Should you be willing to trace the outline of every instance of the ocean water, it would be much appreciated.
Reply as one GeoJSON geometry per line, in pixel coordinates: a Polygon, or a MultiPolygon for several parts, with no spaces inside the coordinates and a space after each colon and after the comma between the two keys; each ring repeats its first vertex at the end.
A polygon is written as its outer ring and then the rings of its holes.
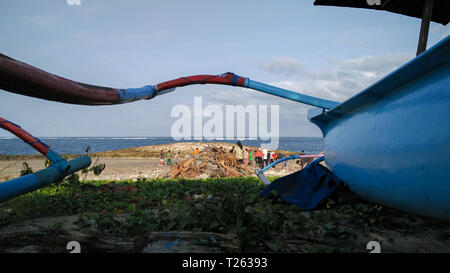
{"type": "MultiPolygon", "coordinates": [[[[166,144],[180,142],[189,142],[198,140],[177,141],[170,137],[39,137],[40,140],[48,145],[56,152],[62,154],[82,154],[89,145],[91,152],[98,152],[150,145],[166,144]]],[[[323,151],[323,138],[317,137],[280,137],[278,149],[296,152],[303,150],[308,154],[315,154],[323,151]]],[[[10,137],[0,137],[0,154],[16,155],[37,154],[38,152],[18,138],[12,136],[10,137]]],[[[243,145],[255,146],[259,146],[263,143],[268,143],[266,141],[246,139],[241,141],[243,145]]],[[[236,143],[237,140],[203,140],[203,142],[221,142],[236,143]]]]}

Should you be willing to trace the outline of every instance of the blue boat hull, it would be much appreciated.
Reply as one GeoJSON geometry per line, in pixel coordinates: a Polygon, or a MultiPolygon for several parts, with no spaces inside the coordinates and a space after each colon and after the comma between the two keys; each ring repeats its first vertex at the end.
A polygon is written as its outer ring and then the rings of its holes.
{"type": "Polygon", "coordinates": [[[310,119],[320,127],[324,135],[325,155],[326,163],[338,177],[345,181],[354,192],[363,198],[386,206],[422,215],[450,221],[450,66],[449,62],[450,50],[450,39],[447,38],[425,55],[407,64],[335,109],[325,113],[310,113],[310,119]]]}

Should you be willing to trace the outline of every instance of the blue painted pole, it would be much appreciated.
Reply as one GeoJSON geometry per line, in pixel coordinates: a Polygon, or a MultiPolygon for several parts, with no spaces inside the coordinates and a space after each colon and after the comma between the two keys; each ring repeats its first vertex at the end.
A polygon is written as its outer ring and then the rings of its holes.
{"type": "Polygon", "coordinates": [[[270,164],[259,171],[259,173],[262,173],[268,169],[284,161],[294,159],[300,158],[300,155],[293,155],[291,156],[282,158],[270,164]]]}
{"type": "MultiPolygon", "coordinates": [[[[270,164],[264,168],[259,171],[258,173],[262,173],[268,169],[284,161],[293,159],[304,158],[315,158],[308,155],[293,155],[291,156],[282,158],[270,164]]],[[[322,157],[322,160],[319,161],[322,161],[323,159],[324,158],[323,156],[318,157],[317,155],[316,157],[320,158],[322,157]]]]}
{"type": "Polygon", "coordinates": [[[74,173],[88,167],[91,163],[91,158],[85,155],[67,162],[64,160],[52,164],[47,168],[28,175],[23,176],[7,181],[0,183],[0,203],[11,199],[21,195],[35,190],[42,187],[46,186],[59,180],[66,176],[74,173]]]}
{"type": "MultiPolygon", "coordinates": [[[[311,157],[308,155],[291,155],[291,156],[280,159],[270,164],[264,168],[259,171],[255,170],[255,173],[259,179],[263,184],[268,185],[270,184],[270,182],[264,174],[264,171],[284,161],[291,160],[291,159],[306,158],[311,157]]],[[[324,156],[320,156],[319,158],[318,156],[317,162],[323,161],[324,160],[324,156]]]]}
{"type": "Polygon", "coordinates": [[[331,109],[335,107],[340,104],[339,102],[331,101],[318,98],[302,94],[273,86],[255,81],[247,79],[246,78],[245,87],[266,93],[298,102],[326,109],[331,109]]]}

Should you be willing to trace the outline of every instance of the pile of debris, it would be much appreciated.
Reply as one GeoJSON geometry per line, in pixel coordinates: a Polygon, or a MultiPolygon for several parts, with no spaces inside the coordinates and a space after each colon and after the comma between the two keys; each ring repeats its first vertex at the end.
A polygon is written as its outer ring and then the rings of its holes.
{"type": "Polygon", "coordinates": [[[163,174],[162,177],[169,178],[210,178],[235,177],[250,176],[254,174],[253,169],[247,165],[241,164],[237,161],[235,153],[228,151],[221,147],[211,146],[207,146],[195,156],[188,156],[183,160],[179,160],[176,164],[172,166],[170,170],[163,174]]]}

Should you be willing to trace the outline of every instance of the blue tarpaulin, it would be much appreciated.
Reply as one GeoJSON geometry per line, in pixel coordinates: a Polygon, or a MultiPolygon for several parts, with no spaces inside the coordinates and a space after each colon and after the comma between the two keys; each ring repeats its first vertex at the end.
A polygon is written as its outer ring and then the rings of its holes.
{"type": "Polygon", "coordinates": [[[318,163],[324,160],[324,157],[321,157],[308,164],[304,169],[286,176],[277,179],[263,189],[259,194],[262,197],[269,197],[274,189],[282,199],[288,203],[293,203],[303,210],[310,210],[315,208],[321,200],[331,195],[341,181],[341,180],[325,167],[318,163]]]}

